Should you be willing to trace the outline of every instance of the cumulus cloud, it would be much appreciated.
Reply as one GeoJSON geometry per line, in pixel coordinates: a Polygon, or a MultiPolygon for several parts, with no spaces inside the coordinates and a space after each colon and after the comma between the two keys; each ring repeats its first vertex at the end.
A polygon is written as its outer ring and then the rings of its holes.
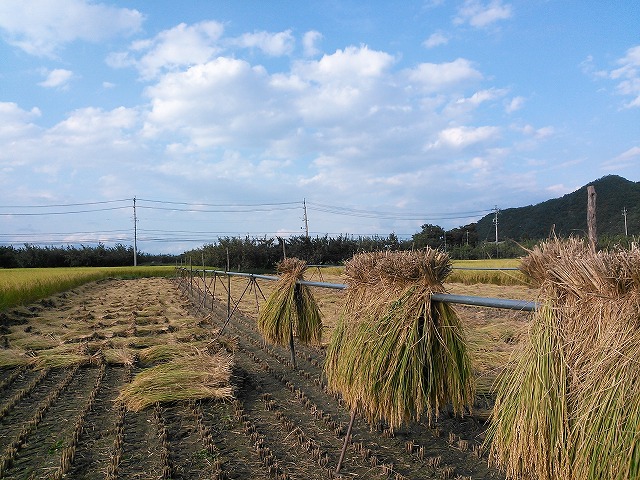
{"type": "Polygon", "coordinates": [[[427,91],[434,91],[445,90],[462,83],[481,80],[483,76],[480,71],[476,70],[468,59],[459,58],[451,62],[437,63],[423,63],[408,71],[409,80],[419,85],[427,91]]]}
{"type": "Polygon", "coordinates": [[[242,35],[233,42],[237,45],[244,48],[256,48],[268,55],[276,57],[291,54],[295,45],[295,40],[290,29],[285,31],[274,33],[262,31],[251,33],[246,33],[242,35]]]}
{"type": "Polygon", "coordinates": [[[441,32],[435,32],[429,36],[429,38],[424,41],[422,45],[427,48],[433,48],[438,46],[447,44],[450,38],[441,32]]]}
{"type": "Polygon", "coordinates": [[[429,147],[436,148],[447,147],[455,149],[462,149],[478,143],[494,140],[499,137],[501,131],[500,127],[490,126],[473,127],[463,126],[458,127],[453,127],[445,129],[439,132],[437,141],[429,147]]]}
{"type": "Polygon", "coordinates": [[[339,49],[333,54],[326,54],[318,61],[299,62],[294,67],[294,72],[302,77],[315,81],[323,82],[348,83],[355,78],[368,78],[379,77],[393,64],[394,58],[386,52],[371,50],[366,46],[357,47],[349,46],[343,50],[339,49]]]}
{"type": "Polygon", "coordinates": [[[0,102],[0,138],[8,140],[20,137],[36,128],[32,121],[41,116],[41,111],[35,107],[29,111],[21,109],[16,103],[10,102],[0,102]]]}
{"type": "Polygon", "coordinates": [[[67,44],[76,40],[95,42],[121,35],[131,35],[139,30],[144,19],[142,14],[136,10],[115,7],[101,3],[95,3],[85,0],[3,0],[0,4],[0,26],[8,42],[30,54],[41,56],[53,56],[57,50],[67,44]]]}
{"type": "Polygon", "coordinates": [[[59,88],[63,89],[68,86],[69,81],[73,78],[73,72],[65,69],[55,69],[50,71],[46,72],[46,79],[38,84],[39,85],[46,88],[59,88]]]}
{"type": "Polygon", "coordinates": [[[208,62],[191,67],[185,71],[165,74],[158,83],[148,88],[145,93],[151,100],[151,110],[146,118],[145,129],[146,134],[152,136],[164,131],[178,132],[201,147],[216,145],[228,145],[243,138],[249,144],[253,139],[262,138],[271,133],[270,126],[276,123],[284,105],[270,105],[278,99],[270,95],[268,77],[263,67],[251,65],[246,61],[233,58],[219,57],[208,62]]]}
{"type": "Polygon", "coordinates": [[[305,32],[302,42],[304,51],[304,57],[312,57],[317,55],[321,52],[317,45],[322,40],[323,36],[320,32],[313,30],[305,32]]]}
{"type": "Polygon", "coordinates": [[[513,12],[510,4],[503,4],[501,0],[491,0],[487,5],[478,0],[467,0],[458,8],[458,14],[454,20],[454,24],[463,24],[467,23],[472,26],[478,28],[484,28],[489,26],[500,20],[505,20],[511,18],[513,12]]]}
{"type": "Polygon", "coordinates": [[[107,58],[107,64],[114,68],[135,67],[143,78],[150,79],[157,77],[161,72],[175,70],[181,67],[205,63],[222,50],[219,41],[225,28],[220,22],[210,21],[205,21],[190,25],[182,23],[172,28],[161,32],[151,39],[137,41],[132,43],[127,51],[111,53],[107,58]]]}

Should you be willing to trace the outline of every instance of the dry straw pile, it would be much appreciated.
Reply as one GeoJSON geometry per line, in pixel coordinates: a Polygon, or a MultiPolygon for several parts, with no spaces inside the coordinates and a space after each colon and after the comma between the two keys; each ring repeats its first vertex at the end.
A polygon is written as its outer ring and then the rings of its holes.
{"type": "Polygon", "coordinates": [[[504,469],[509,479],[545,480],[640,479],[640,249],[636,246],[628,250],[596,253],[578,239],[562,240],[553,239],[535,248],[522,262],[521,269],[539,285],[541,308],[534,315],[528,339],[501,380],[489,434],[492,461],[504,469]]]}
{"type": "Polygon", "coordinates": [[[271,294],[260,311],[257,323],[258,329],[268,342],[279,345],[289,345],[292,353],[292,362],[295,367],[295,356],[293,344],[294,335],[300,341],[307,344],[314,343],[319,344],[321,340],[322,330],[321,314],[317,304],[308,286],[298,284],[297,281],[303,279],[303,274],[307,263],[297,258],[288,258],[280,262],[277,267],[280,277],[271,294]]]}
{"type": "Polygon", "coordinates": [[[345,271],[348,286],[344,313],[335,330],[327,352],[325,371],[329,387],[342,395],[351,408],[362,412],[369,421],[386,420],[392,429],[412,419],[419,419],[423,413],[437,413],[444,405],[451,403],[456,413],[462,413],[473,401],[473,384],[470,364],[460,321],[452,307],[445,303],[431,301],[430,294],[444,292],[443,281],[452,269],[449,257],[444,253],[430,249],[417,252],[382,252],[357,254],[346,264],[345,271]]]}
{"type": "Polygon", "coordinates": [[[168,362],[144,370],[135,377],[132,382],[123,388],[117,400],[123,401],[129,410],[140,411],[159,402],[166,402],[205,399],[227,400],[233,398],[233,390],[230,384],[230,378],[232,366],[232,359],[229,354],[221,351],[213,355],[204,352],[175,358],[168,362]]]}

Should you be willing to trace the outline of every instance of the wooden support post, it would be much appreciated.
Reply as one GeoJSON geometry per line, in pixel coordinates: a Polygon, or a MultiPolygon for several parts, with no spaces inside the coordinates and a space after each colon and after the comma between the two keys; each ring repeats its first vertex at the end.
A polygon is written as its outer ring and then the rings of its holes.
{"type": "Polygon", "coordinates": [[[342,450],[339,459],[336,469],[336,474],[340,472],[346,451],[351,435],[356,413],[356,409],[355,408],[351,410],[351,415],[346,435],[344,441],[342,450]]]}
{"type": "Polygon", "coordinates": [[[587,215],[588,235],[590,247],[595,251],[597,244],[596,216],[596,193],[595,188],[592,184],[587,187],[588,198],[587,215]]]}

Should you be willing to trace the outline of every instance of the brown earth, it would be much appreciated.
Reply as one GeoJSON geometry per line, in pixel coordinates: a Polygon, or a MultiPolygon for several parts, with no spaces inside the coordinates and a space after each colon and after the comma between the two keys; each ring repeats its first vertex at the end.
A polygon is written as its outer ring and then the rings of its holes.
{"type": "MultiPolygon", "coordinates": [[[[122,386],[146,366],[135,360],[135,353],[150,345],[173,343],[207,344],[224,324],[227,317],[225,281],[215,280],[216,302],[167,279],[143,279],[135,280],[110,280],[90,284],[30,306],[4,312],[2,334],[4,350],[26,351],[30,358],[42,360],[29,366],[5,368],[0,371],[0,478],[12,479],[70,478],[77,479],[284,479],[357,478],[432,479],[498,479],[504,476],[488,466],[485,454],[480,449],[486,427],[484,414],[492,402],[489,386],[526,327],[526,315],[464,306],[457,309],[467,328],[475,364],[485,381],[476,405],[481,414],[455,418],[446,412],[438,419],[427,419],[393,432],[381,424],[369,425],[357,417],[340,476],[334,474],[349,417],[339,398],[328,393],[322,380],[323,348],[297,345],[298,371],[291,370],[288,350],[265,345],[255,329],[255,312],[270,287],[261,284],[262,293],[245,279],[233,281],[231,309],[246,288],[245,297],[223,332],[226,337],[237,337],[233,378],[235,401],[226,403],[211,401],[167,404],[138,413],[126,411],[115,400],[122,386]],[[51,351],[80,355],[83,365],[61,368],[43,360],[51,351]]],[[[339,312],[340,292],[319,293],[329,332],[339,312]]],[[[532,298],[532,292],[509,291],[507,286],[500,292],[511,298],[532,298]]],[[[213,292],[214,284],[206,279],[208,292],[213,292]]],[[[499,296],[485,293],[465,291],[474,295],[499,296]]]]}

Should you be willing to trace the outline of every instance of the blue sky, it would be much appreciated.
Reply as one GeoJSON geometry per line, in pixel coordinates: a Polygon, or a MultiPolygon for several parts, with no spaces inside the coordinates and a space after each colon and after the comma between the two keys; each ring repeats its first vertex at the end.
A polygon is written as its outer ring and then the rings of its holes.
{"type": "Polygon", "coordinates": [[[560,196],[609,173],[640,181],[640,7],[637,2],[464,0],[281,2],[24,0],[1,0],[0,15],[0,243],[133,243],[133,200],[136,196],[139,248],[148,252],[181,252],[226,235],[286,235],[302,233],[304,199],[310,234],[413,234],[426,222],[451,228],[475,221],[494,208],[520,207],[560,196]]]}

